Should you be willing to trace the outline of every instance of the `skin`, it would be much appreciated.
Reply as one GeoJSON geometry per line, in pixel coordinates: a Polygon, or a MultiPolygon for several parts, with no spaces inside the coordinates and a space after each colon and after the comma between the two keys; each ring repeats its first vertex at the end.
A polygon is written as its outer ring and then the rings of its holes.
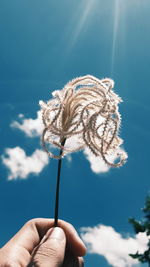
{"type": "Polygon", "coordinates": [[[58,222],[58,227],[53,228],[54,220],[52,219],[34,219],[27,222],[12,239],[5,244],[0,250],[0,267],[29,267],[33,266],[38,267],[83,267],[83,260],[82,256],[84,256],[86,252],[86,248],[76,231],[72,225],[64,221],[60,220],[58,222]]]}

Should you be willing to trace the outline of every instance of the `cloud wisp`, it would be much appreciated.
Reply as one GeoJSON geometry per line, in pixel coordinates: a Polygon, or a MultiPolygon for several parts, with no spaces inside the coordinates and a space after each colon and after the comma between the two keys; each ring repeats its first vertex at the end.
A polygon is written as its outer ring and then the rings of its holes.
{"type": "Polygon", "coordinates": [[[37,117],[36,119],[28,118],[29,119],[23,118],[25,117],[21,114],[23,116],[19,116],[21,119],[22,120],[20,124],[18,121],[13,121],[10,126],[14,128],[16,128],[22,131],[29,137],[36,137],[41,135],[42,134],[43,126],[42,120],[41,117],[41,113],[39,110],[37,113],[37,117]]]}
{"type": "Polygon", "coordinates": [[[8,180],[11,180],[19,178],[22,179],[26,179],[31,173],[35,175],[38,175],[48,163],[49,160],[47,154],[44,152],[38,149],[37,148],[31,156],[27,156],[25,152],[22,148],[18,147],[14,147],[16,148],[7,148],[5,151],[5,155],[2,156],[2,161],[3,163],[9,170],[8,180]]]}
{"type": "Polygon", "coordinates": [[[81,228],[82,236],[83,240],[87,245],[89,254],[90,253],[92,253],[97,254],[104,257],[111,266],[118,267],[130,267],[136,264],[139,264],[137,260],[133,259],[128,255],[131,253],[135,254],[138,250],[141,254],[142,253],[146,250],[148,241],[148,238],[145,233],[139,233],[134,236],[136,237],[132,237],[128,236],[125,238],[119,233],[114,230],[111,226],[99,225],[98,226],[81,228]]]}
{"type": "MultiPolygon", "coordinates": [[[[85,156],[88,161],[89,161],[91,170],[95,173],[97,174],[109,172],[110,171],[110,167],[104,162],[102,158],[98,157],[96,157],[87,147],[83,152],[85,156]]],[[[118,156],[118,154],[122,153],[126,153],[125,152],[121,147],[118,151],[118,153],[108,156],[108,160],[112,162],[115,162],[117,160],[118,156]]]]}

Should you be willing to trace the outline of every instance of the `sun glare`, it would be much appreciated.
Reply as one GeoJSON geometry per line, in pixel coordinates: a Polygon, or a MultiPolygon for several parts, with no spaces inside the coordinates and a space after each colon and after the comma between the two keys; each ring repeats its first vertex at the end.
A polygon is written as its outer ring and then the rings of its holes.
{"type": "Polygon", "coordinates": [[[85,1],[81,1],[78,7],[77,14],[77,16],[73,19],[77,20],[74,22],[76,23],[71,40],[70,41],[70,48],[72,48],[74,46],[78,39],[82,31],[85,26],[86,23],[89,23],[92,16],[93,12],[94,11],[98,0],[83,0],[85,1]]]}
{"type": "Polygon", "coordinates": [[[114,4],[113,17],[114,15],[113,28],[113,32],[112,47],[111,65],[111,77],[113,74],[113,70],[115,57],[116,47],[117,38],[119,25],[120,14],[119,9],[119,0],[115,0],[114,4]]]}

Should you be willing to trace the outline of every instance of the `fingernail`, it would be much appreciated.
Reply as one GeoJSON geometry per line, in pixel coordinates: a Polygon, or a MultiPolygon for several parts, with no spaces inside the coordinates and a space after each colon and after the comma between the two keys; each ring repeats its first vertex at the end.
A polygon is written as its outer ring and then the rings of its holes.
{"type": "Polygon", "coordinates": [[[55,239],[64,240],[65,238],[65,234],[63,230],[59,227],[54,227],[50,233],[49,232],[48,239],[55,239]]]}

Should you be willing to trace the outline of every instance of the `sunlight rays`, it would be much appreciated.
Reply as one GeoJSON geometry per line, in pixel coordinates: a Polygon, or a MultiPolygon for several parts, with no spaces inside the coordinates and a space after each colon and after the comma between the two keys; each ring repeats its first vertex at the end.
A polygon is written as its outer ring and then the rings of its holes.
{"type": "Polygon", "coordinates": [[[112,48],[111,64],[111,78],[113,74],[114,63],[116,51],[116,45],[118,32],[119,26],[120,15],[119,8],[119,0],[114,0],[114,7],[113,14],[114,18],[113,29],[113,33],[112,48]]]}
{"type": "Polygon", "coordinates": [[[126,31],[126,14],[127,2],[125,2],[122,0],[114,0],[112,14],[113,18],[112,19],[113,30],[112,31],[112,46],[111,59],[110,76],[112,77],[114,76],[115,62],[119,54],[119,57],[121,52],[125,53],[125,47],[126,39],[125,41],[126,31]]]}
{"type": "Polygon", "coordinates": [[[81,3],[80,3],[77,11],[77,15],[74,18],[74,20],[76,24],[74,28],[73,34],[70,40],[70,45],[69,43],[70,50],[74,46],[79,38],[81,33],[83,30],[87,25],[90,21],[93,13],[96,7],[96,5],[98,2],[98,0],[90,0],[86,1],[81,1],[81,3]]]}
{"type": "Polygon", "coordinates": [[[80,5],[80,11],[82,14],[81,13],[80,18],[78,22],[78,23],[74,32],[74,35],[72,39],[72,44],[75,43],[75,42],[78,38],[84,26],[87,21],[88,17],[92,14],[90,14],[94,5],[95,5],[96,1],[97,0],[91,0],[85,5],[84,3],[84,6],[82,2],[80,5]]]}
{"type": "MultiPolygon", "coordinates": [[[[109,74],[113,79],[115,67],[115,63],[118,59],[118,55],[123,52],[124,53],[125,46],[126,18],[126,10],[128,7],[128,0],[125,2],[122,0],[112,0],[110,3],[109,0],[104,4],[102,0],[82,0],[84,1],[79,1],[75,8],[69,23],[68,28],[65,33],[64,39],[67,44],[65,48],[65,55],[64,62],[68,58],[76,46],[80,43],[84,43],[86,48],[86,42],[90,36],[92,32],[95,32],[94,41],[95,44],[100,43],[102,44],[101,48],[104,49],[104,42],[109,39],[109,46],[107,54],[110,53],[109,64],[110,64],[109,69],[109,74]]],[[[99,55],[103,54],[102,50],[99,51],[99,55]]]]}

